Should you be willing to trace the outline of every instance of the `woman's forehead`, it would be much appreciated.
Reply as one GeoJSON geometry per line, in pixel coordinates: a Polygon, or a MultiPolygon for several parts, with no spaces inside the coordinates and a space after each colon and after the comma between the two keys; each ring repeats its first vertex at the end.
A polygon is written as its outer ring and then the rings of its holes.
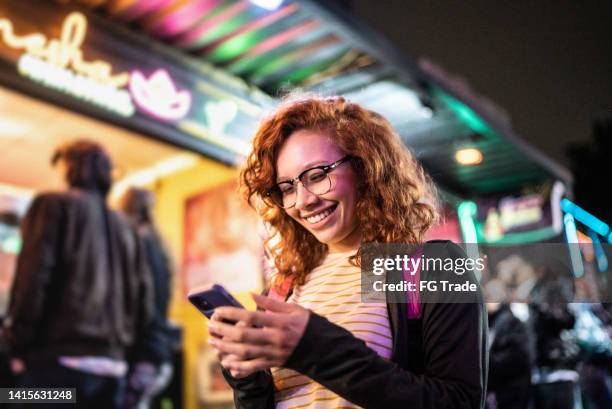
{"type": "Polygon", "coordinates": [[[339,159],[342,155],[342,151],[333,141],[330,136],[323,132],[314,130],[300,130],[291,134],[284,143],[279,152],[276,165],[277,172],[279,176],[294,177],[293,174],[309,167],[332,162],[339,159]]]}

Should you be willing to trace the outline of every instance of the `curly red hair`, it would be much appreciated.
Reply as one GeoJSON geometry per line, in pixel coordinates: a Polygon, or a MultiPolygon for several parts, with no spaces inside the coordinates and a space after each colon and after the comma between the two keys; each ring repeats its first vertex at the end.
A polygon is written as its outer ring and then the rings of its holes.
{"type": "MultiPolygon", "coordinates": [[[[308,95],[287,99],[270,115],[263,120],[254,136],[253,149],[240,173],[241,192],[271,229],[273,233],[265,242],[266,250],[274,260],[279,282],[291,279],[297,285],[303,284],[308,273],[322,262],[327,253],[327,245],[321,243],[282,209],[264,201],[266,193],[276,179],[276,163],[280,148],[291,134],[299,130],[315,130],[326,133],[343,152],[354,159],[350,161],[359,181],[359,199],[356,210],[363,243],[391,243],[422,244],[426,232],[438,218],[436,190],[421,166],[403,144],[389,122],[381,116],[341,97],[326,98],[308,95]]],[[[359,265],[360,252],[350,258],[354,264],[359,265]]]]}

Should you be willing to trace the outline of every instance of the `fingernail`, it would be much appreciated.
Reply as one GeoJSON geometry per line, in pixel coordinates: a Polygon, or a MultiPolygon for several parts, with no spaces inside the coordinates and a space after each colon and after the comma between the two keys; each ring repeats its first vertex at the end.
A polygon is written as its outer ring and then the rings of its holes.
{"type": "Polygon", "coordinates": [[[209,321],[208,327],[214,330],[214,329],[218,329],[217,328],[215,323],[211,321],[210,323],[209,321]]]}
{"type": "Polygon", "coordinates": [[[208,341],[209,344],[215,346],[217,345],[216,341],[212,338],[209,338],[208,341]]]}

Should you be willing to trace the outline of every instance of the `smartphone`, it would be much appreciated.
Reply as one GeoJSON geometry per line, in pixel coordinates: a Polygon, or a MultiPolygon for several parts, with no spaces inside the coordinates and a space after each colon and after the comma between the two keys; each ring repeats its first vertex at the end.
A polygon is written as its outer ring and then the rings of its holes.
{"type": "MultiPolygon", "coordinates": [[[[244,308],[224,287],[218,284],[213,284],[201,287],[191,290],[188,296],[189,301],[201,312],[208,318],[210,319],[214,312],[215,308],[223,306],[231,306],[240,308],[244,308]]],[[[236,323],[226,320],[229,323],[234,324],[236,323]]]]}

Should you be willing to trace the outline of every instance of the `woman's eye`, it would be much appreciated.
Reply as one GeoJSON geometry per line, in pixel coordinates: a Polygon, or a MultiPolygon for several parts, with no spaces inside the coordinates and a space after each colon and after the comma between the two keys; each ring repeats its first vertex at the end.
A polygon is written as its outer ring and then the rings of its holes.
{"type": "Polygon", "coordinates": [[[283,195],[291,194],[294,190],[294,186],[289,184],[279,187],[280,190],[283,195]]]}
{"type": "Polygon", "coordinates": [[[324,179],[326,175],[326,173],[322,171],[318,171],[314,173],[309,175],[308,180],[311,182],[316,182],[320,181],[324,179]]]}

